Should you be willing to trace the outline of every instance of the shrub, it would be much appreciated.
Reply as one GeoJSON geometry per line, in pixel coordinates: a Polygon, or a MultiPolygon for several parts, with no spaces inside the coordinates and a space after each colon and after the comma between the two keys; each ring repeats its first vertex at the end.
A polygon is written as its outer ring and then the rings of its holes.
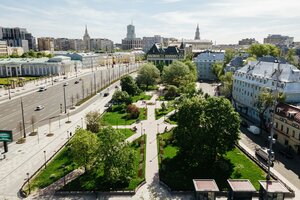
{"type": "Polygon", "coordinates": [[[131,104],[127,106],[127,110],[126,110],[128,114],[128,118],[131,119],[136,119],[138,118],[140,114],[140,109],[136,106],[131,104]]]}

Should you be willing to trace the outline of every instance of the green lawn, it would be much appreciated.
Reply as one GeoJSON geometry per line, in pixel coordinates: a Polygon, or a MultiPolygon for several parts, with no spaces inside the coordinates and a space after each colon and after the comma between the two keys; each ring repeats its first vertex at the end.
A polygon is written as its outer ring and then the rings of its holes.
{"type": "Polygon", "coordinates": [[[65,165],[66,166],[65,170],[67,170],[65,172],[68,173],[72,171],[78,167],[72,162],[66,148],[63,148],[61,152],[59,152],[51,162],[47,164],[47,167],[38,173],[38,175],[30,182],[31,190],[40,189],[45,187],[58,180],[64,176],[64,171],[63,167],[61,166],[65,165]]]}
{"type": "MultiPolygon", "coordinates": [[[[102,116],[101,121],[104,125],[129,125],[135,122],[136,122],[137,119],[127,119],[127,114],[125,110],[125,109],[122,108],[122,106],[113,106],[111,111],[108,111],[102,116]]],[[[146,109],[144,108],[140,108],[140,114],[138,118],[140,120],[145,120],[147,116],[146,113],[146,109]]]]}
{"type": "MultiPolygon", "coordinates": [[[[189,190],[193,191],[194,187],[192,183],[192,179],[196,178],[207,179],[214,178],[221,190],[228,190],[227,179],[249,179],[256,189],[259,190],[259,185],[258,180],[265,180],[266,173],[243,153],[237,148],[234,149],[226,154],[224,158],[220,158],[216,163],[204,163],[203,165],[196,167],[189,167],[185,164],[187,159],[179,154],[178,148],[173,141],[172,136],[172,131],[161,135],[158,137],[160,145],[163,145],[163,151],[159,151],[160,153],[159,158],[162,158],[159,163],[160,163],[160,179],[168,185],[171,189],[176,190],[189,190]]],[[[158,145],[158,149],[160,148],[158,145]]]]}
{"type": "Polygon", "coordinates": [[[168,110],[156,109],[155,110],[155,118],[156,120],[160,118],[165,115],[174,110],[174,107],[170,106],[166,109],[168,110]]]}
{"type": "Polygon", "coordinates": [[[140,139],[139,137],[136,141],[132,142],[131,147],[131,148],[135,150],[136,154],[134,163],[134,167],[135,173],[131,180],[128,184],[121,183],[117,183],[112,186],[109,186],[103,182],[103,171],[94,171],[89,174],[84,174],[79,177],[68,184],[63,188],[63,190],[78,191],[91,191],[95,190],[99,191],[118,190],[133,190],[141,183],[145,180],[145,156],[146,142],[145,140],[144,147],[144,158],[142,164],[143,162],[143,172],[140,178],[138,175],[138,172],[141,154],[140,153],[140,143],[138,142],[140,139]]]}
{"type": "MultiPolygon", "coordinates": [[[[0,85],[8,85],[9,83],[7,80],[7,78],[0,78],[0,85]]],[[[26,79],[24,80],[27,81],[38,79],[42,77],[31,77],[27,76],[29,77],[22,77],[26,79]]],[[[14,79],[18,80],[19,77],[9,77],[8,80],[14,79]]]]}
{"type": "Polygon", "coordinates": [[[139,95],[133,96],[132,97],[132,102],[134,103],[140,100],[150,100],[152,96],[148,95],[147,96],[144,92],[139,95]]]}
{"type": "Polygon", "coordinates": [[[124,134],[126,138],[126,139],[133,135],[135,132],[130,129],[118,129],[118,131],[124,134]]]}

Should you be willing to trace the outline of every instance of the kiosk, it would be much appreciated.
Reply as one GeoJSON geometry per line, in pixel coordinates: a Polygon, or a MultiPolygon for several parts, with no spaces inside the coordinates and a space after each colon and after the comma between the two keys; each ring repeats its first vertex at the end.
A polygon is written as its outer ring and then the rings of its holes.
{"type": "Polygon", "coordinates": [[[195,189],[195,195],[197,200],[215,200],[216,198],[216,193],[219,192],[219,189],[214,179],[193,179],[193,181],[195,189]]]}
{"type": "Polygon", "coordinates": [[[253,195],[256,191],[254,187],[248,179],[228,179],[227,181],[230,187],[230,189],[228,195],[228,199],[231,200],[251,200],[253,195]]]}
{"type": "Polygon", "coordinates": [[[259,181],[260,185],[259,198],[261,200],[267,199],[268,200],[284,200],[286,192],[287,193],[289,193],[289,190],[281,183],[277,180],[268,180],[270,181],[265,180],[261,180],[259,181]]]}

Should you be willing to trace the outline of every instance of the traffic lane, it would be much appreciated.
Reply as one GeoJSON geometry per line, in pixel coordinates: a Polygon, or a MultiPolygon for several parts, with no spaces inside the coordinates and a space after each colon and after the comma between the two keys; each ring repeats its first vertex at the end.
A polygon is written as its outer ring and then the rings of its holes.
{"type": "MultiPolygon", "coordinates": [[[[279,148],[275,145],[273,146],[273,150],[275,153],[275,160],[273,168],[288,179],[293,185],[299,189],[300,189],[300,170],[299,165],[300,167],[300,161],[299,156],[297,156],[293,159],[288,159],[279,154],[279,148]]],[[[254,135],[247,131],[245,127],[241,127],[241,131],[240,138],[243,143],[249,148],[255,151],[255,148],[259,147],[267,147],[267,144],[262,136],[258,135],[254,135]]],[[[263,163],[266,165],[265,161],[263,163]]]]}

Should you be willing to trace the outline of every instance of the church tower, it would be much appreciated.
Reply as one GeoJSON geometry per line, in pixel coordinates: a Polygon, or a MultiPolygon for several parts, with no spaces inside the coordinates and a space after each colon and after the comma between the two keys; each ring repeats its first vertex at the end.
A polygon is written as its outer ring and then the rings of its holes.
{"type": "Polygon", "coordinates": [[[90,37],[88,33],[87,26],[85,26],[85,33],[83,37],[84,46],[84,50],[86,51],[90,51],[91,49],[90,37]]]}
{"type": "Polygon", "coordinates": [[[199,24],[197,24],[197,26],[195,34],[195,38],[193,39],[197,40],[200,40],[200,33],[199,28],[199,24]]]}

